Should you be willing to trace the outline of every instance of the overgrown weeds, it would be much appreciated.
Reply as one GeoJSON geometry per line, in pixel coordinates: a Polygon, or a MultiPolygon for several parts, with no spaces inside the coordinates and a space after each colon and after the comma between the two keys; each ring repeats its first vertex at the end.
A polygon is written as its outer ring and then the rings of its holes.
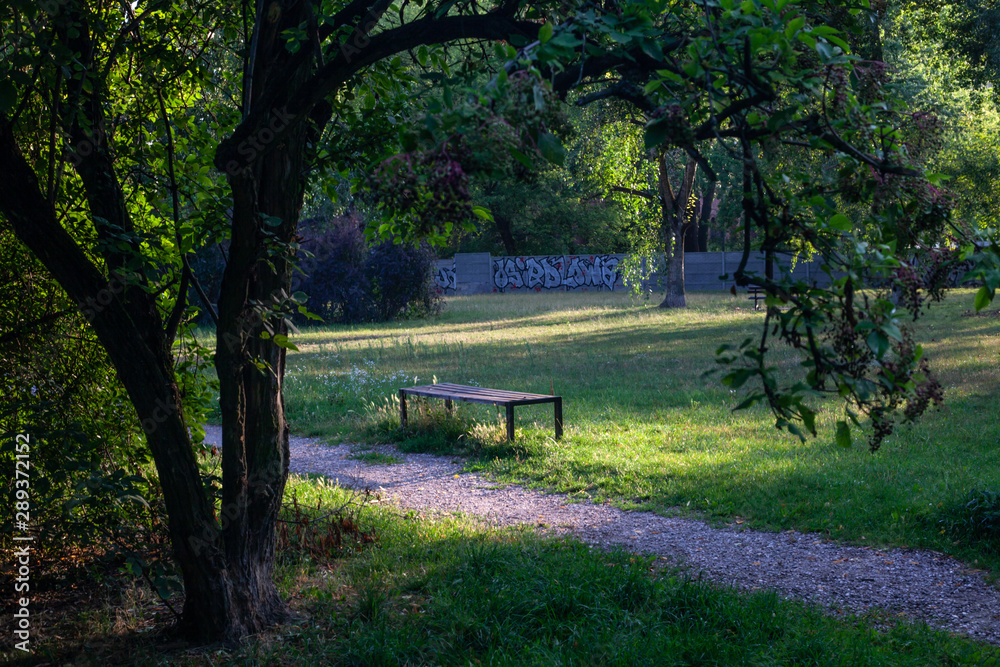
{"type": "MultiPolygon", "coordinates": [[[[342,555],[346,549],[360,549],[363,545],[375,542],[376,534],[362,530],[359,516],[373,495],[370,491],[350,492],[343,501],[332,507],[323,503],[326,499],[321,495],[316,498],[315,506],[300,505],[298,489],[292,488],[291,498],[283,503],[282,512],[276,527],[276,549],[282,558],[300,559],[306,555],[318,562],[327,562],[342,555]]],[[[321,485],[325,484],[325,478],[318,478],[315,483],[321,485]]]]}
{"type": "Polygon", "coordinates": [[[937,511],[935,515],[942,532],[956,540],[963,541],[993,555],[1000,555],[1000,492],[987,489],[971,491],[960,501],[937,511]]]}

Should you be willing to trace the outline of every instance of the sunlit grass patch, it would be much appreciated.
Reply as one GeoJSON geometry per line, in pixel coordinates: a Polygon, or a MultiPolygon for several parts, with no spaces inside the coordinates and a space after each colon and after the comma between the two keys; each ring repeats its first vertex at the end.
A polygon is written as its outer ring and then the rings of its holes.
{"type": "MultiPolygon", "coordinates": [[[[759,336],[763,317],[741,298],[727,294],[692,294],[687,309],[666,311],[615,293],[492,295],[451,298],[440,317],[386,324],[310,328],[294,339],[302,352],[289,354],[285,399],[293,431],[352,442],[395,442],[405,449],[468,454],[470,466],[501,479],[662,512],[692,511],[719,522],[737,514],[755,528],[814,530],[857,542],[931,547],[982,562],[1000,571],[1000,560],[958,539],[946,537],[928,518],[940,507],[958,503],[970,490],[1000,487],[1000,317],[971,316],[971,292],[953,294],[917,324],[917,337],[946,389],[946,409],[928,414],[917,425],[902,425],[875,456],[869,455],[861,432],[851,450],[834,446],[832,424],[844,414],[833,400],[822,405],[820,437],[803,442],[773,429],[773,416],[763,407],[733,413],[742,396],[703,374],[716,366],[712,355],[719,345],[759,336]],[[441,401],[428,401],[416,409],[409,430],[399,429],[398,387],[436,381],[563,395],[565,436],[559,443],[552,439],[552,406],[527,406],[516,409],[517,444],[506,444],[502,409],[458,403],[448,416],[441,401]]],[[[791,370],[799,359],[779,346],[775,348],[777,366],[791,370]]]]}

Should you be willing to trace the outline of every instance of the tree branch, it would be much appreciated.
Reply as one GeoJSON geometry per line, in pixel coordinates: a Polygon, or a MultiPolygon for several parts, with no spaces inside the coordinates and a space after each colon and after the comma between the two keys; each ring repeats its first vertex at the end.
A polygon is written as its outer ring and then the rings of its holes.
{"type": "Polygon", "coordinates": [[[471,38],[486,39],[508,39],[515,34],[526,35],[537,31],[538,24],[528,21],[517,21],[495,11],[475,16],[450,16],[422,19],[401,27],[390,29],[370,38],[363,34],[357,35],[354,43],[343,43],[338,54],[332,54],[325,66],[290,93],[283,87],[287,82],[275,77],[275,84],[262,93],[250,113],[229,137],[219,144],[214,162],[218,169],[234,174],[264,157],[277,146],[289,131],[310,114],[313,108],[362,69],[386,58],[419,46],[471,38]],[[265,127],[273,138],[266,143],[255,141],[265,127]]]}

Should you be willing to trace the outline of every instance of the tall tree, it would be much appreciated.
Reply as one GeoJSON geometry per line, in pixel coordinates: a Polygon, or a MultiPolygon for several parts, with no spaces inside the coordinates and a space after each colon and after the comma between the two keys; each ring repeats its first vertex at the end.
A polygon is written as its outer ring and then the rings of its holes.
{"type": "Polygon", "coordinates": [[[0,185],[0,212],[19,238],[36,255],[82,309],[114,365],[143,426],[163,487],[174,553],[185,583],[184,632],[197,640],[231,640],[267,627],[287,614],[273,582],[274,530],[288,468],[288,432],[281,393],[289,311],[299,305],[288,293],[298,217],[310,164],[326,129],[361,73],[379,71],[390,94],[393,57],[424,45],[473,38],[494,40],[537,35],[538,25],[517,17],[526,8],[513,2],[482,11],[472,4],[450,13],[434,6],[388,15],[389,2],[352,2],[325,14],[318,4],[292,1],[241,5],[242,16],[216,10],[210,3],[85,3],[68,0],[48,3],[17,2],[5,7],[0,127],[0,159],[5,177],[0,185]],[[193,428],[175,373],[171,347],[184,312],[191,273],[185,258],[196,232],[185,221],[185,178],[207,178],[205,138],[192,126],[191,104],[206,94],[209,123],[222,137],[214,161],[229,183],[229,252],[218,305],[216,362],[223,419],[223,497],[219,516],[201,481],[188,429],[193,428]],[[243,75],[233,82],[210,76],[210,67],[241,63],[243,75]],[[161,179],[166,187],[150,193],[150,179],[161,179]],[[228,96],[239,101],[234,109],[218,101],[228,96]],[[166,210],[158,210],[158,194],[166,194],[166,210]],[[150,134],[164,142],[149,149],[150,134]],[[234,54],[226,41],[242,41],[234,54]],[[181,142],[191,142],[180,162],[181,142]]]}

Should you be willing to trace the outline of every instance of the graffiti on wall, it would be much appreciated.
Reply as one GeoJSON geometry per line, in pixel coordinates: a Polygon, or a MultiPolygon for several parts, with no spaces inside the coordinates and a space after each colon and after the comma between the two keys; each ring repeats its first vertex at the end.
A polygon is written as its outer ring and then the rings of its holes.
{"type": "Polygon", "coordinates": [[[449,291],[455,291],[457,287],[457,283],[456,270],[454,264],[447,266],[438,266],[436,273],[434,275],[434,283],[439,293],[449,291]]]}
{"type": "Polygon", "coordinates": [[[510,289],[557,289],[564,290],[581,288],[585,289],[592,288],[613,290],[620,280],[618,268],[621,259],[612,255],[577,256],[556,255],[554,256],[510,257],[497,258],[492,261],[492,267],[494,291],[504,291],[510,289]]]}

